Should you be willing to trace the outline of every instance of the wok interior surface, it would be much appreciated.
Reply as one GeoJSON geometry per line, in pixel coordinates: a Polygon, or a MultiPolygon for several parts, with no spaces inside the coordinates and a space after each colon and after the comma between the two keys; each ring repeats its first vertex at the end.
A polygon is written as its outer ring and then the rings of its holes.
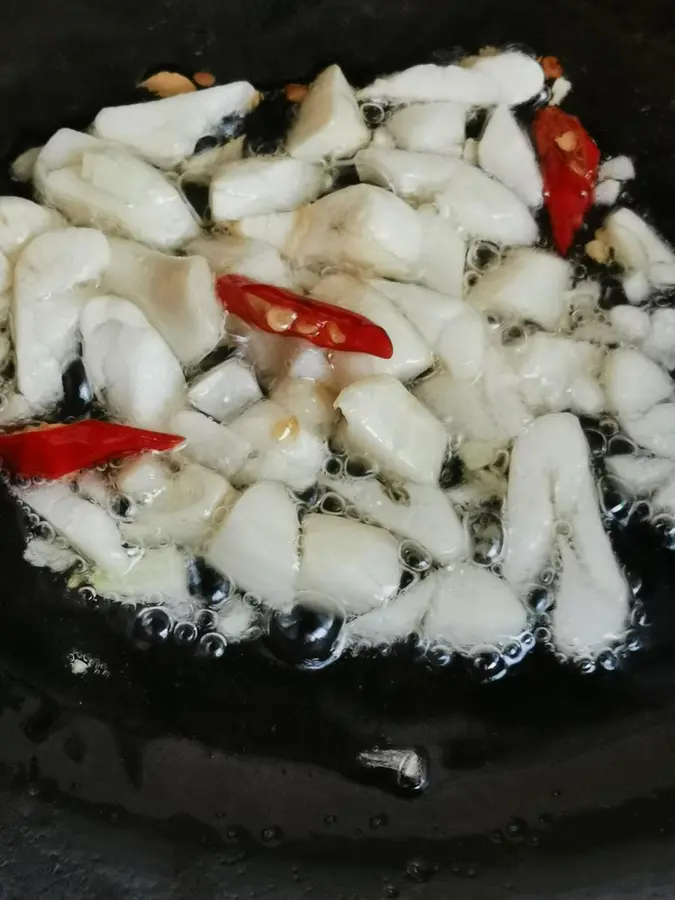
{"type": "MultiPolygon", "coordinates": [[[[101,835],[126,870],[157,871],[156,892],[166,874],[157,861],[168,847],[191,847],[176,884],[209,898],[219,879],[206,872],[202,886],[190,883],[194,853],[230,861],[227,878],[240,867],[239,886],[261,878],[269,859],[286,860],[283,878],[301,892],[310,871],[325,873],[314,896],[338,896],[329,873],[342,864],[345,896],[382,897],[383,877],[392,891],[425,890],[422,896],[472,896],[502,896],[506,883],[556,895],[575,883],[562,855],[597,848],[598,864],[585,877],[601,890],[643,869],[615,849],[616,841],[672,833],[675,648],[675,551],[664,550],[649,531],[615,529],[613,536],[620,559],[645,581],[646,646],[624,670],[584,676],[535,654],[501,681],[484,685],[463,669],[430,670],[403,651],[386,658],[346,658],[318,673],[283,669],[255,648],[240,649],[217,661],[198,660],[177,648],[134,644],[123,613],[64,602],[58,582],[22,561],[24,538],[16,510],[4,490],[0,499],[2,588],[2,753],[7,784],[28,781],[66,812],[41,812],[36,796],[28,816],[44,817],[45,834],[87,833],[78,815],[127,811],[101,835]],[[416,754],[425,771],[408,782],[387,765],[363,766],[364,755],[386,749],[416,754]],[[74,649],[105,663],[79,677],[66,662],[74,649]],[[132,849],[121,825],[128,826],[141,842],[132,849]],[[290,858],[302,860],[304,874],[291,871],[290,858]]],[[[62,125],[86,126],[100,107],[137,99],[136,83],[160,65],[213,72],[220,83],[244,77],[260,87],[307,79],[328,62],[338,62],[355,83],[418,61],[445,61],[455,49],[516,43],[560,58],[575,87],[565,107],[581,117],[605,154],[633,156],[638,174],[626,204],[647,213],[668,240],[675,241],[673,153],[675,146],[670,77],[675,38],[665,2],[571,1],[559,6],[522,2],[431,3],[258,0],[234,3],[108,2],[13,0],[1,34],[0,99],[3,160],[40,141],[62,125]]],[[[639,857],[666,878],[670,862],[651,845],[639,857]]],[[[108,896],[137,896],[121,875],[108,896]]],[[[98,868],[85,854],[79,862],[87,878],[98,868]]],[[[32,857],[18,853],[13,864],[17,872],[32,857]]],[[[48,851],[35,841],[29,845],[42,860],[48,851]]],[[[3,192],[16,192],[4,173],[3,192]]],[[[9,803],[5,829],[13,828],[9,803]]]]}

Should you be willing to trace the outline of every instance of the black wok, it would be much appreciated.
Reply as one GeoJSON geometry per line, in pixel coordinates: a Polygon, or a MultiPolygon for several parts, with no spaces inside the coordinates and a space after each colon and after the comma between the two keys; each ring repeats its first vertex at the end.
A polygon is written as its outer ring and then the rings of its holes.
{"type": "MultiPolygon", "coordinates": [[[[432,669],[401,653],[378,659],[345,659],[317,673],[283,669],[252,647],[205,661],[172,646],[133,642],[124,614],[62,599],[59,585],[22,561],[23,533],[18,513],[4,491],[0,497],[0,673],[2,778],[0,897],[98,898],[353,897],[534,897],[675,896],[673,849],[675,838],[675,614],[675,551],[665,550],[648,530],[614,528],[614,541],[624,563],[643,578],[647,619],[642,648],[621,669],[584,676],[535,653],[498,682],[484,682],[462,669],[432,669]],[[85,678],[73,673],[65,660],[74,648],[106,663],[85,678]],[[404,755],[383,758],[383,748],[404,755]]],[[[639,173],[629,201],[652,216],[667,237],[675,241],[672,94],[675,29],[663,0],[569,0],[560,4],[375,0],[358,4],[340,0],[260,0],[187,3],[176,0],[58,0],[8,0],[0,33],[0,155],[6,160],[65,124],[85,126],[101,106],[136,99],[135,83],[157,65],[213,71],[220,82],[245,77],[261,87],[308,78],[327,62],[339,62],[354,82],[417,61],[446,59],[457,47],[518,43],[561,58],[576,87],[566,107],[581,116],[605,153],[633,155],[639,173]]]]}

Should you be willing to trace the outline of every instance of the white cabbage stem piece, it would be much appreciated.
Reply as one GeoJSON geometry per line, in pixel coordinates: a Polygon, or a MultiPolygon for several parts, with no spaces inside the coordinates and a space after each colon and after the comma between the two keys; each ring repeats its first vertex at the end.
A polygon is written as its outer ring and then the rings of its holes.
{"type": "Polygon", "coordinates": [[[140,503],[145,503],[150,501],[167,489],[171,483],[172,477],[171,471],[162,457],[154,453],[146,453],[138,456],[124,460],[117,471],[115,481],[118,490],[123,494],[140,503]]]}
{"type": "Polygon", "coordinates": [[[448,436],[442,424],[393,376],[381,375],[356,382],[343,390],[334,403],[347,421],[345,438],[350,447],[372,459],[387,473],[393,477],[425,484],[437,484],[448,445],[448,436]]]}
{"type": "Polygon", "coordinates": [[[648,496],[660,487],[675,478],[675,460],[640,455],[626,454],[606,457],[605,464],[608,471],[628,493],[634,496],[648,496]]]}
{"type": "Polygon", "coordinates": [[[637,350],[630,348],[619,348],[609,355],[605,371],[605,378],[608,396],[612,409],[616,411],[623,429],[638,445],[661,457],[675,460],[675,405],[671,401],[673,394],[672,381],[665,370],[637,350]]]}
{"type": "Polygon", "coordinates": [[[183,545],[200,545],[204,538],[216,512],[234,504],[237,494],[228,481],[217,473],[197,464],[189,464],[170,479],[166,487],[148,502],[138,507],[132,521],[120,524],[120,530],[127,541],[146,546],[158,546],[168,541],[183,545]]]}
{"type": "Polygon", "coordinates": [[[369,319],[386,331],[393,345],[393,356],[389,359],[382,359],[368,354],[339,351],[333,354],[332,363],[338,382],[343,386],[370,376],[384,374],[393,376],[403,381],[409,381],[432,366],[434,357],[431,349],[411,323],[397,309],[387,296],[367,283],[345,275],[335,274],[322,279],[314,288],[312,293],[315,298],[355,312],[369,319]]]}
{"type": "Polygon", "coordinates": [[[278,483],[261,481],[244,491],[217,531],[206,552],[208,562],[235,582],[238,587],[256,595],[272,608],[287,609],[293,605],[300,562],[298,549],[299,535],[297,508],[284,486],[278,483]]]}
{"type": "Polygon", "coordinates": [[[208,150],[202,151],[186,158],[179,168],[182,182],[208,185],[217,170],[223,165],[243,158],[245,146],[245,135],[232,139],[222,146],[216,146],[208,150]]]}
{"type": "Polygon", "coordinates": [[[184,403],[186,387],[180,364],[162,337],[149,323],[139,308],[129,301],[115,297],[101,296],[89,301],[81,313],[79,322],[83,345],[83,359],[88,378],[97,396],[113,415],[134,426],[154,430],[161,430],[184,403]]]}
{"type": "Polygon", "coordinates": [[[280,380],[270,393],[270,399],[285,409],[289,415],[296,418],[300,427],[314,433],[326,441],[332,432],[337,415],[333,405],[337,394],[320,381],[309,378],[288,376],[280,380]]]}
{"type": "Polygon", "coordinates": [[[323,440],[314,432],[301,424],[297,418],[273,400],[264,400],[246,410],[230,424],[231,431],[247,443],[253,449],[248,459],[234,477],[236,484],[248,484],[261,480],[272,480],[282,482],[295,490],[303,491],[314,483],[327,455],[327,449],[323,440]]]}
{"type": "Polygon", "coordinates": [[[406,277],[411,268],[417,264],[422,251],[422,228],[418,214],[403,201],[387,191],[368,185],[352,185],[324,197],[294,212],[243,218],[237,225],[237,231],[243,236],[266,241],[279,249],[285,256],[301,266],[318,267],[328,264],[346,268],[364,269],[388,277],[406,277]]]}
{"type": "Polygon", "coordinates": [[[310,514],[303,519],[302,553],[297,590],[330,598],[348,614],[364,613],[387,602],[397,592],[402,571],[398,553],[398,543],[392,535],[378,527],[331,515],[310,514]]]}
{"type": "Polygon", "coordinates": [[[421,228],[421,248],[419,260],[410,270],[405,280],[419,283],[431,289],[450,296],[461,296],[463,289],[463,278],[466,254],[466,242],[452,221],[439,215],[435,207],[431,204],[420,207],[417,212],[421,228]]]}
{"type": "Polygon", "coordinates": [[[316,199],[327,186],[327,177],[322,165],[299,159],[269,156],[271,157],[253,157],[227,163],[215,172],[210,188],[210,211],[215,222],[226,222],[246,217],[293,210],[316,199]]]}
{"type": "Polygon", "coordinates": [[[420,334],[430,347],[436,351],[442,334],[447,324],[466,309],[465,304],[459,299],[419,285],[398,282],[385,279],[371,279],[368,283],[376,290],[388,297],[394,305],[420,334]]]}
{"type": "Polygon", "coordinates": [[[16,264],[12,314],[12,334],[16,355],[18,389],[29,404],[43,408],[59,401],[63,397],[62,372],[65,366],[76,354],[78,336],[77,329],[80,311],[109,263],[110,253],[109,242],[103,233],[94,229],[66,228],[42,233],[26,246],[16,264]]]}
{"type": "Polygon", "coordinates": [[[45,199],[76,224],[91,225],[164,249],[175,249],[198,235],[199,227],[195,213],[178,190],[156,169],[120,146],[108,143],[93,136],[62,128],[48,142],[42,150],[35,166],[35,186],[45,199]]]}
{"type": "Polygon", "coordinates": [[[367,144],[370,139],[370,133],[364,121],[352,89],[338,65],[331,65],[320,74],[310,87],[308,94],[303,100],[286,142],[288,151],[292,156],[302,160],[317,161],[325,159],[351,158],[357,150],[367,144]]]}
{"type": "Polygon", "coordinates": [[[252,369],[239,358],[229,358],[197,378],[191,383],[188,393],[188,399],[195,408],[221,422],[225,422],[237,415],[247,407],[262,399],[262,393],[252,369]]]}
{"type": "Polygon", "coordinates": [[[124,548],[119,530],[114,520],[98,506],[77,496],[65,482],[53,482],[44,485],[17,489],[18,496],[48,522],[76,549],[96,565],[105,571],[118,576],[124,576],[136,561],[137,557],[130,556],[124,548]]]}
{"type": "Polygon", "coordinates": [[[467,108],[464,104],[449,102],[433,102],[429,103],[415,103],[398,109],[387,119],[385,130],[393,139],[395,145],[401,149],[417,152],[461,156],[465,139],[467,108]]]}
{"type": "Polygon", "coordinates": [[[505,316],[532,321],[549,330],[555,330],[566,325],[568,300],[565,293],[569,290],[571,275],[571,264],[552,253],[528,248],[520,248],[511,252],[503,262],[488,269],[471,289],[466,301],[482,310],[505,316]]]}
{"type": "Polygon", "coordinates": [[[218,617],[217,630],[230,642],[235,642],[243,640],[253,635],[258,619],[258,614],[252,605],[240,598],[235,597],[228,601],[223,611],[218,617]]]}
{"type": "Polygon", "coordinates": [[[395,150],[369,148],[358,153],[355,162],[361,179],[381,187],[387,187],[402,197],[419,202],[433,201],[442,215],[448,217],[458,229],[468,235],[509,245],[528,245],[534,243],[538,236],[537,225],[525,203],[507,187],[494,179],[480,169],[461,160],[444,156],[395,150]]]}
{"type": "Polygon", "coordinates": [[[224,234],[213,236],[202,236],[191,242],[185,247],[188,253],[206,258],[213,272],[217,275],[236,273],[254,280],[284,288],[293,289],[295,285],[294,276],[288,263],[281,255],[277,249],[264,242],[224,234]]]}
{"type": "Polygon", "coordinates": [[[260,95],[249,83],[241,81],[153,101],[101,109],[94,121],[94,131],[97,136],[129,147],[157,166],[168,169],[174,167],[191,154],[199,138],[214,133],[223,118],[234,115],[243,115],[255,105],[260,95]]]}
{"type": "Polygon", "coordinates": [[[553,618],[553,640],[561,651],[572,656],[594,655],[610,643],[621,638],[625,632],[629,601],[629,589],[602,525],[586,440],[577,418],[566,412],[539,417],[515,443],[511,460],[506,508],[503,574],[521,596],[526,596],[535,584],[537,577],[557,549],[562,558],[562,571],[553,618]],[[556,534],[556,523],[565,523],[567,534],[556,534]],[[593,613],[588,617],[583,613],[586,608],[593,613]],[[578,597],[583,597],[584,604],[579,604],[578,597]]]}
{"type": "Polygon", "coordinates": [[[190,598],[187,580],[187,558],[177,547],[148,548],[128,573],[123,576],[102,571],[96,571],[93,575],[91,582],[96,592],[102,596],[109,596],[128,602],[147,602],[152,599],[160,598],[162,602],[175,607],[187,614],[189,610],[190,598]]]}
{"type": "Polygon", "coordinates": [[[66,223],[62,216],[54,210],[44,207],[24,198],[11,196],[0,197],[0,252],[11,262],[15,262],[23,247],[39,234],[64,227],[66,223]]]}
{"type": "Polygon", "coordinates": [[[359,513],[370,518],[379,525],[405,538],[413,540],[429,551],[433,558],[442,565],[448,565],[466,556],[469,551],[469,541],[467,531],[448,497],[436,486],[405,482],[397,486],[403,499],[395,502],[375,477],[359,478],[332,478],[325,475],[323,482],[355,507],[359,513]]]}
{"type": "Polygon", "coordinates": [[[187,440],[182,452],[186,458],[219,472],[227,478],[231,478],[239,472],[253,450],[252,445],[229,427],[218,423],[196,410],[184,410],[176,414],[171,421],[169,431],[182,436],[187,440]]]}
{"type": "Polygon", "coordinates": [[[614,211],[606,218],[603,228],[603,241],[612,248],[616,260],[628,272],[628,280],[624,280],[624,287],[630,301],[638,303],[645,299],[649,292],[649,284],[659,284],[659,277],[666,277],[666,283],[675,283],[675,254],[670,246],[642,219],[629,209],[623,207],[614,211]],[[668,282],[668,277],[672,277],[672,282],[668,282]],[[659,276],[659,272],[668,273],[659,276]]]}
{"type": "Polygon", "coordinates": [[[478,145],[478,162],[482,169],[512,190],[518,197],[530,207],[537,208],[541,206],[543,201],[543,186],[541,173],[531,141],[507,106],[497,106],[490,115],[478,145]]]}
{"type": "Polygon", "coordinates": [[[675,310],[668,308],[656,308],[651,312],[626,305],[619,305],[609,311],[610,322],[619,340],[633,344],[652,360],[671,370],[675,368],[675,310]]]}
{"type": "Polygon", "coordinates": [[[539,413],[571,410],[576,413],[594,416],[599,415],[607,405],[599,380],[602,363],[602,350],[597,345],[565,336],[538,332],[525,338],[510,354],[513,366],[520,376],[520,390],[529,408],[539,413]]]}
{"type": "Polygon", "coordinates": [[[598,174],[599,181],[612,180],[616,180],[620,182],[631,180],[635,178],[635,168],[631,159],[626,156],[620,156],[608,159],[599,167],[598,174]]]}
{"type": "Polygon", "coordinates": [[[387,604],[360,615],[349,622],[346,628],[346,639],[348,644],[356,645],[387,646],[420,632],[422,627],[422,621],[429,608],[437,582],[437,574],[431,574],[426,578],[413,584],[408,588],[390,600],[387,604]]]}
{"type": "Polygon", "coordinates": [[[215,295],[213,277],[206,260],[199,256],[175,257],[152,250],[132,241],[112,238],[110,242],[110,264],[105,273],[103,286],[110,292],[129,299],[141,309],[149,321],[161,334],[183,365],[195,364],[215,347],[222,335],[224,327],[224,314],[221,305],[215,295]]]}
{"type": "Polygon", "coordinates": [[[450,65],[444,66],[429,64],[415,66],[396,74],[379,78],[358,93],[362,99],[381,99],[413,102],[436,101],[449,101],[471,105],[486,106],[501,104],[512,106],[526,102],[539,94],[544,86],[544,72],[535,59],[517,51],[508,51],[497,55],[477,57],[472,66],[450,65]]]}
{"type": "Polygon", "coordinates": [[[510,585],[492,573],[467,562],[448,570],[439,571],[432,576],[435,580],[432,601],[422,624],[422,636],[433,644],[439,643],[460,651],[468,651],[476,647],[486,645],[502,645],[519,636],[525,629],[527,622],[526,609],[510,585]]]}

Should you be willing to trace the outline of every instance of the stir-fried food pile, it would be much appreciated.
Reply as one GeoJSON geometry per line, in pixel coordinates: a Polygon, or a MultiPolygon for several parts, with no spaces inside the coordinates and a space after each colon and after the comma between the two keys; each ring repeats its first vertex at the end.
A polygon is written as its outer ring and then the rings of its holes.
{"type": "Polygon", "coordinates": [[[675,282],[675,254],[650,225],[620,203],[624,183],[635,176],[629,158],[605,159],[580,120],[560,107],[571,88],[557,59],[489,48],[452,65],[419,65],[355,90],[334,64],[311,83],[262,94],[245,81],[216,87],[207,72],[196,83],[164,71],[144,84],[164,98],[99,111],[88,134],[64,128],[14,162],[14,176],[33,183],[37,201],[0,197],[0,276],[4,378],[0,453],[10,486],[31,523],[26,559],[64,574],[70,587],[135,605],[148,628],[221,654],[228,643],[265,635],[294,662],[318,667],[348,648],[384,647],[411,639],[438,659],[462,653],[517,662],[538,640],[559,657],[589,664],[601,654],[623,652],[634,616],[633,590],[607,535],[613,511],[639,508],[669,535],[675,527],[675,407],[669,370],[675,367],[675,314],[666,294],[675,282]],[[195,185],[208,188],[208,211],[201,218],[187,200],[195,185]],[[602,228],[588,228],[600,205],[607,208],[602,228]]]}

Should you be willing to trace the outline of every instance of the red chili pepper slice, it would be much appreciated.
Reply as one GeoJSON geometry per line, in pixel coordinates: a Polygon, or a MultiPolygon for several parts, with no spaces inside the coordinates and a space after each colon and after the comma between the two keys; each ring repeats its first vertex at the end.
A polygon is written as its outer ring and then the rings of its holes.
{"type": "Polygon", "coordinates": [[[365,353],[388,360],[393,354],[393,345],[385,330],[360,314],[323,302],[301,296],[290,291],[267,284],[252,281],[242,275],[230,274],[217,278],[217,289],[220,300],[228,311],[250,325],[266,332],[284,336],[300,337],[315,345],[326,349],[365,353]]]}
{"type": "Polygon", "coordinates": [[[571,116],[554,105],[538,110],[534,122],[534,136],[543,177],[545,202],[549,213],[555,245],[561,254],[566,254],[572,243],[576,232],[582,225],[586,213],[593,203],[593,190],[597,179],[600,151],[577,117],[571,116]]]}
{"type": "Polygon", "coordinates": [[[99,420],[84,420],[70,424],[47,425],[0,434],[0,457],[3,466],[15,474],[30,478],[35,477],[57,479],[82,469],[94,467],[112,459],[149,451],[165,451],[175,448],[185,440],[180,436],[151,431],[99,420]]]}

